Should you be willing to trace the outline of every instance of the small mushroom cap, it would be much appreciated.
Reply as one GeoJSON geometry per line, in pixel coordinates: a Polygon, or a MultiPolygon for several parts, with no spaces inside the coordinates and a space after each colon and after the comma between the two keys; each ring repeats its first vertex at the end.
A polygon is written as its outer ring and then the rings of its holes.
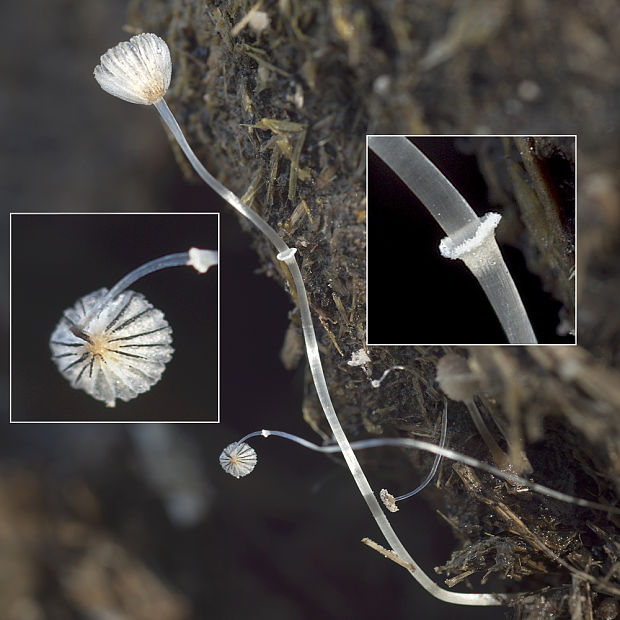
{"type": "Polygon", "coordinates": [[[443,392],[452,400],[464,402],[471,401],[479,388],[478,380],[471,370],[467,359],[458,355],[453,353],[449,353],[440,359],[437,364],[436,375],[436,379],[443,392]]]}
{"type": "Polygon", "coordinates": [[[101,56],[100,63],[94,70],[94,76],[101,88],[110,94],[128,102],[145,105],[156,104],[162,100],[170,84],[172,65],[169,48],[164,40],[151,32],[133,36],[129,41],[119,43],[101,56]]]}
{"type": "Polygon", "coordinates": [[[228,473],[234,477],[239,478],[247,475],[251,473],[256,465],[257,461],[257,455],[255,450],[245,442],[235,442],[228,445],[222,452],[219,458],[220,464],[226,473],[228,473]]]}

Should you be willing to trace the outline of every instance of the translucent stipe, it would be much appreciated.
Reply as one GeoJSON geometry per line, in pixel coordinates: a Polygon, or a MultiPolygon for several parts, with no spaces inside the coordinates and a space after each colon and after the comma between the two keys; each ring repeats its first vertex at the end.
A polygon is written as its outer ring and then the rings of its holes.
{"type": "MultiPolygon", "coordinates": [[[[564,502],[584,507],[620,515],[620,507],[603,504],[580,498],[561,492],[531,481],[478,460],[474,458],[435,444],[410,438],[378,438],[355,441],[350,443],[352,449],[357,450],[391,446],[403,448],[420,449],[470,466],[487,472],[514,485],[527,487],[531,490],[564,502]]],[[[245,435],[238,443],[244,442],[253,437],[261,436],[266,438],[273,435],[290,440],[311,450],[323,453],[337,453],[341,451],[338,445],[320,446],[289,433],[264,429],[245,435]]]]}
{"type": "Polygon", "coordinates": [[[276,248],[280,252],[285,252],[290,249],[274,229],[265,222],[256,212],[251,209],[219,181],[204,167],[187,142],[175,118],[164,99],[154,105],[186,156],[188,160],[200,178],[237,211],[249,220],[276,248]]]}
{"type": "Polygon", "coordinates": [[[515,344],[536,344],[537,340],[527,313],[513,279],[505,263],[494,235],[488,235],[480,245],[464,253],[460,257],[477,279],[485,293],[495,312],[510,343],[515,344]]]}
{"type": "Polygon", "coordinates": [[[276,231],[206,170],[189,145],[164,99],[155,106],[198,175],[236,210],[250,221],[274,246],[278,252],[277,258],[287,264],[292,277],[296,291],[308,361],[318,397],[330,427],[357,486],[378,526],[392,548],[406,564],[410,573],[422,587],[438,599],[460,605],[498,605],[507,598],[503,595],[451,592],[440,588],[418,565],[401,542],[382,509],[351,447],[333,406],[324,375],[303,277],[294,256],[296,249],[288,246],[276,231]]]}
{"type": "MultiPolygon", "coordinates": [[[[409,498],[421,492],[433,479],[438,469],[442,457],[440,454],[436,454],[431,470],[423,482],[413,490],[394,499],[395,502],[401,501],[409,498]]],[[[441,433],[439,446],[443,448],[445,445],[447,438],[447,425],[448,421],[447,412],[447,403],[445,403],[442,421],[441,433]]]]}
{"type": "Polygon", "coordinates": [[[403,564],[418,583],[438,599],[462,605],[498,605],[507,598],[503,595],[462,593],[450,592],[439,587],[416,563],[402,544],[385,515],[351,447],[333,407],[324,375],[302,275],[293,255],[294,250],[288,246],[276,231],[206,170],[189,146],[168,106],[162,98],[154,104],[193,167],[202,179],[216,191],[234,208],[248,219],[275,247],[278,253],[278,258],[286,263],[292,276],[296,290],[310,370],[315,384],[318,397],[332,431],[358,488],[379,528],[394,551],[403,560],[403,564]]]}
{"type": "Polygon", "coordinates": [[[87,331],[92,320],[104,307],[108,303],[139,279],[151,273],[165,268],[188,265],[190,260],[188,251],[169,255],[152,260],[135,269],[125,276],[111,288],[112,289],[95,304],[89,310],[77,324],[72,331],[77,335],[81,335],[77,331],[83,330],[87,331]]]}
{"type": "Polygon", "coordinates": [[[228,445],[221,453],[219,459],[220,464],[224,471],[229,474],[238,479],[251,473],[255,467],[257,462],[257,455],[254,449],[244,442],[235,442],[228,445]]]}
{"type": "Polygon", "coordinates": [[[467,202],[437,167],[413,144],[405,136],[369,136],[368,147],[391,168],[420,200],[437,221],[447,235],[451,236],[468,227],[477,224],[478,217],[467,202]]]}
{"type": "Polygon", "coordinates": [[[499,214],[491,213],[479,218],[467,202],[437,167],[413,144],[405,136],[369,136],[368,147],[389,166],[421,201],[448,236],[440,243],[440,252],[444,257],[463,260],[478,280],[490,302],[511,344],[535,344],[537,341],[521,299],[495,240],[494,231],[500,219],[499,214]]]}

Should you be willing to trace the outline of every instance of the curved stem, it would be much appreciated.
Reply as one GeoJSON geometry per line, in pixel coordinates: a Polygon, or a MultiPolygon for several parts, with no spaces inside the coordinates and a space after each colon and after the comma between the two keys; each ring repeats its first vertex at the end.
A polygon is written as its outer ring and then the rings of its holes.
{"type": "Polygon", "coordinates": [[[299,307],[308,360],[318,397],[334,436],[352,475],[372,515],[385,538],[391,547],[410,568],[407,568],[412,576],[431,594],[441,600],[455,604],[484,606],[502,604],[507,599],[502,595],[475,593],[461,593],[444,590],[428,577],[407,551],[389,522],[376,497],[342,428],[333,406],[324,375],[304,284],[302,276],[294,256],[295,250],[290,248],[287,252],[279,254],[278,259],[285,261],[292,275],[298,295],[299,307]]]}
{"type": "Polygon", "coordinates": [[[464,401],[476,429],[487,446],[496,464],[500,467],[505,467],[510,464],[510,460],[508,456],[500,447],[486,425],[476,404],[472,399],[464,401]]]}
{"type": "MultiPolygon", "coordinates": [[[[432,453],[490,473],[517,486],[521,486],[555,499],[582,507],[614,514],[620,514],[620,508],[572,496],[529,480],[459,452],[427,442],[410,438],[374,438],[351,442],[350,447],[355,450],[359,450],[383,447],[393,447],[417,449],[432,453]]],[[[340,452],[340,447],[336,445],[320,446],[309,441],[286,432],[262,429],[246,435],[236,443],[242,443],[253,437],[261,436],[265,438],[276,436],[290,440],[313,451],[330,454],[340,452]]]]}
{"type": "Polygon", "coordinates": [[[414,145],[405,136],[368,136],[368,147],[391,168],[420,200],[436,220],[447,235],[451,236],[466,228],[477,226],[478,217],[469,204],[436,166],[414,145]]]}
{"type": "Polygon", "coordinates": [[[303,278],[294,256],[296,249],[288,246],[274,229],[208,172],[200,162],[187,142],[167,104],[163,100],[156,104],[156,108],[169,128],[194,169],[204,181],[218,193],[221,197],[259,229],[278,251],[278,259],[286,263],[292,276],[297,296],[309,366],[320,402],[333,434],[362,496],[382,533],[392,548],[409,566],[408,570],[417,581],[431,594],[439,599],[456,604],[469,605],[500,605],[508,599],[505,595],[461,593],[444,590],[428,577],[408,553],[393,529],[374,494],[370,485],[353,451],[334,409],[329,393],[323,371],[303,278]]]}
{"type": "Polygon", "coordinates": [[[135,269],[125,276],[110,289],[110,290],[88,313],[80,323],[71,327],[71,331],[78,337],[83,338],[85,330],[89,324],[107,304],[137,280],[153,272],[170,267],[183,266],[187,265],[189,260],[189,252],[182,252],[169,255],[152,260],[135,269]]]}
{"type": "Polygon", "coordinates": [[[203,181],[215,191],[228,203],[251,222],[274,245],[278,252],[286,251],[288,247],[275,230],[264,221],[261,216],[251,209],[219,181],[204,167],[187,142],[175,118],[164,99],[154,105],[168,127],[193,168],[203,181]]]}
{"type": "MultiPolygon", "coordinates": [[[[442,457],[440,454],[436,454],[431,470],[423,482],[413,490],[394,499],[395,502],[401,501],[409,498],[419,493],[431,482],[435,475],[439,466],[442,457]]],[[[447,415],[447,402],[446,400],[442,420],[442,426],[439,446],[443,448],[445,445],[447,438],[447,424],[448,420],[447,415]]]]}

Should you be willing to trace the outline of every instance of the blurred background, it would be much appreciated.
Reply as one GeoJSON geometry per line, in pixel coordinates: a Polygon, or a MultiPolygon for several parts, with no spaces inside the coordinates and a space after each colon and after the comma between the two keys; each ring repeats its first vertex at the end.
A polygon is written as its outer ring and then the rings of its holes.
{"type": "MultiPolygon", "coordinates": [[[[154,110],[118,101],[101,91],[91,74],[102,52],[128,37],[125,0],[8,0],[3,4],[1,166],[5,256],[12,258],[12,383],[5,356],[2,377],[5,411],[0,439],[0,616],[8,620],[270,618],[290,620],[312,618],[503,618],[505,609],[456,608],[433,600],[403,571],[359,543],[363,536],[379,536],[344,466],[275,438],[254,440],[260,462],[251,477],[237,481],[223,474],[216,459],[222,449],[246,433],[266,426],[315,438],[302,416],[303,369],[285,370],[279,357],[293,304],[252,250],[252,240],[226,206],[203,187],[184,180],[154,110]],[[15,232],[9,249],[9,213],[80,213],[221,212],[220,268],[203,279],[179,269],[152,275],[137,288],[174,320],[176,356],[156,388],[134,401],[118,405],[113,418],[213,421],[216,417],[217,366],[204,364],[200,348],[210,335],[216,276],[220,276],[220,422],[216,424],[9,424],[9,389],[12,384],[15,413],[21,420],[102,419],[110,410],[69,387],[49,358],[47,341],[63,309],[88,292],[109,284],[147,259],[213,240],[213,229],[183,215],[172,225],[151,224],[135,215],[101,225],[84,215],[85,223],[59,216],[15,217],[15,232]]],[[[386,40],[388,51],[412,41],[407,53],[440,70],[420,84],[399,84],[418,101],[386,96],[384,80],[366,91],[375,121],[367,133],[390,131],[401,122],[407,132],[500,132],[589,131],[585,139],[584,189],[592,206],[585,228],[589,264],[595,268],[584,314],[584,344],[612,366],[618,362],[618,319],[600,320],[617,299],[617,193],[618,133],[617,6],[612,2],[497,3],[497,11],[476,0],[463,3],[414,2],[421,24],[432,14],[434,26],[389,30],[384,16],[398,16],[406,3],[363,2],[363,13],[373,15],[381,26],[367,45],[386,40]],[[456,106],[452,68],[468,75],[483,104],[456,106]],[[495,74],[508,57],[522,62],[523,74],[495,74]],[[480,69],[483,42],[494,41],[491,68],[480,69]],[[511,23],[520,20],[531,47],[511,38],[511,23]],[[438,44],[425,50],[417,43],[420,37],[434,37],[438,44]],[[570,96],[561,90],[576,76],[570,96]],[[538,73],[558,79],[531,81],[538,73]],[[612,248],[602,261],[600,249],[612,248]]],[[[450,527],[423,498],[416,498],[392,518],[407,547],[428,573],[447,560],[456,543],[450,527]]],[[[347,35],[341,15],[356,3],[329,2],[329,15],[342,46],[354,59],[354,37],[347,35]]],[[[131,2],[134,12],[148,7],[152,20],[178,18],[180,2],[131,2]]],[[[6,296],[1,311],[3,344],[9,348],[9,304],[6,296]]],[[[475,580],[475,590],[505,586],[475,580]]],[[[427,493],[432,501],[442,492],[432,488],[427,493]]],[[[8,268],[1,272],[8,291],[8,268]]]]}

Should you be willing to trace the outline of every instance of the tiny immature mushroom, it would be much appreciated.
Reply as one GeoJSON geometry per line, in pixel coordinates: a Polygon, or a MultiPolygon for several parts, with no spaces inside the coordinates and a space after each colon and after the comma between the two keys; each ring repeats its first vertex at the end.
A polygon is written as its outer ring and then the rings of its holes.
{"type": "Polygon", "coordinates": [[[220,464],[224,471],[229,474],[238,479],[251,473],[255,467],[257,462],[257,456],[256,451],[245,442],[235,442],[228,445],[221,453],[219,459],[220,464]]]}
{"type": "Polygon", "coordinates": [[[400,511],[396,503],[396,498],[385,489],[381,489],[380,494],[380,498],[387,510],[394,513],[400,511]]]}
{"type": "Polygon", "coordinates": [[[448,353],[438,361],[436,369],[436,379],[443,392],[451,399],[456,401],[465,402],[472,400],[480,388],[478,379],[469,367],[468,360],[461,356],[454,353],[448,353]]]}
{"type": "Polygon", "coordinates": [[[160,380],[166,364],[172,358],[172,330],[161,311],[155,308],[141,294],[127,289],[138,279],[157,270],[178,266],[191,266],[201,273],[218,262],[217,251],[192,249],[188,252],[173,254],[148,262],[129,273],[110,290],[102,288],[79,299],[72,308],[65,310],[50,339],[51,357],[61,373],[73,387],[81,389],[97,400],[103,401],[109,407],[114,407],[118,398],[126,402],[147,391],[160,380]]]}
{"type": "Polygon", "coordinates": [[[364,366],[369,363],[371,360],[367,352],[362,348],[353,352],[351,358],[347,363],[348,366],[355,367],[364,366]]]}
{"type": "Polygon", "coordinates": [[[382,383],[391,372],[395,370],[407,370],[404,366],[399,365],[395,365],[385,370],[380,378],[371,380],[371,386],[376,389],[380,387],[382,383]]]}

